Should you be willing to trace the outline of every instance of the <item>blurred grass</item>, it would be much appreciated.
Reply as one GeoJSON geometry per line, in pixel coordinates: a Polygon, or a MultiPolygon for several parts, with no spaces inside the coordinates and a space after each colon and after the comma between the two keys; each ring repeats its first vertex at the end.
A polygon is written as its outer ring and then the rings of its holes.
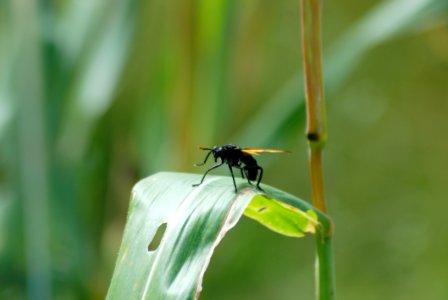
{"type": "MultiPolygon", "coordinates": [[[[292,1],[276,2],[194,1],[26,1],[0,1],[0,227],[0,299],[44,298],[51,293],[55,298],[80,299],[103,298],[107,289],[121,236],[131,187],[138,179],[158,171],[193,171],[191,165],[203,158],[197,147],[234,142],[244,146],[290,148],[295,154],[288,158],[266,157],[261,164],[268,166],[265,181],[307,198],[308,186],[302,130],[304,118],[300,56],[298,3],[292,1]]],[[[324,11],[324,71],[326,77],[330,136],[327,163],[331,210],[338,225],[336,251],[339,295],[345,299],[373,299],[384,298],[405,299],[445,299],[448,295],[443,250],[448,242],[430,233],[430,228],[444,228],[443,217],[446,171],[446,144],[441,133],[446,128],[447,24],[447,2],[443,0],[403,0],[358,2],[346,0],[337,3],[327,2],[324,11]],[[360,264],[369,271],[358,277],[360,264]],[[376,230],[378,219],[385,223],[376,230]]],[[[296,245],[266,234],[247,223],[241,230],[247,235],[232,234],[224,243],[205,280],[205,299],[225,299],[232,295],[248,300],[248,288],[234,282],[244,279],[259,287],[257,299],[288,298],[291,292],[297,295],[296,282],[308,280],[310,263],[291,265],[298,252],[306,258],[310,245],[304,242],[302,251],[296,245]],[[273,247],[283,247],[286,254],[275,263],[266,261],[266,269],[250,269],[252,259],[265,260],[273,247]],[[240,257],[241,263],[226,270],[224,262],[232,255],[240,257]]],[[[308,299],[313,291],[305,287],[298,294],[308,299]]]]}

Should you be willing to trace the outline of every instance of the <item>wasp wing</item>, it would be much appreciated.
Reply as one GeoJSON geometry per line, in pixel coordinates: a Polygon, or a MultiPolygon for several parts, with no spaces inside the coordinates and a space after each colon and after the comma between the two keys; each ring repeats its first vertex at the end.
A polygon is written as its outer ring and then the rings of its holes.
{"type": "Polygon", "coordinates": [[[290,151],[284,150],[273,149],[257,148],[245,148],[240,151],[253,155],[260,156],[262,152],[263,153],[265,152],[270,153],[290,153],[290,151]]]}

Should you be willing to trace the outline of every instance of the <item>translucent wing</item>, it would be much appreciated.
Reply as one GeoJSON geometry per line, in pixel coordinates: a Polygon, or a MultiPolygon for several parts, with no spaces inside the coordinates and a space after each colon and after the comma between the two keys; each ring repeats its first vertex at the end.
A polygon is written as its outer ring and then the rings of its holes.
{"type": "Polygon", "coordinates": [[[265,152],[270,153],[290,153],[290,151],[284,150],[271,149],[257,148],[245,148],[241,150],[241,151],[249,154],[258,156],[265,152]]]}

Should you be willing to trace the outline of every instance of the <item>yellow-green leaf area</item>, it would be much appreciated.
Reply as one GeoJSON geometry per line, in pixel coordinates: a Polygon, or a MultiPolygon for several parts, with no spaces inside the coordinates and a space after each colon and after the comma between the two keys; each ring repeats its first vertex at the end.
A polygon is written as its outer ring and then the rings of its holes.
{"type": "Polygon", "coordinates": [[[304,211],[279,201],[274,198],[264,194],[257,194],[252,200],[246,209],[243,215],[255,220],[273,231],[286,236],[295,237],[301,237],[308,233],[315,233],[318,222],[316,213],[312,210],[304,211]]]}

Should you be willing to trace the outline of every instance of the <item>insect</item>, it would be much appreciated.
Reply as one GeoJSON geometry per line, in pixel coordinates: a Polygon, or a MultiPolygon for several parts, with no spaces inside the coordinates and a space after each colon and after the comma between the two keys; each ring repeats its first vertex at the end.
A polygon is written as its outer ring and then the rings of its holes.
{"type": "Polygon", "coordinates": [[[202,163],[195,164],[194,166],[204,166],[211,154],[213,154],[215,164],[206,171],[198,184],[194,184],[193,186],[199,186],[204,180],[206,176],[210,171],[219,167],[224,164],[228,164],[233,181],[235,192],[238,192],[232,167],[240,170],[242,177],[247,179],[249,184],[253,185],[251,181],[257,180],[256,187],[260,190],[262,190],[259,185],[263,175],[263,168],[258,165],[256,160],[252,155],[260,156],[262,152],[277,153],[286,153],[290,151],[259,148],[241,148],[232,144],[227,144],[222,146],[214,146],[213,148],[199,147],[200,149],[209,151],[202,163]]]}

